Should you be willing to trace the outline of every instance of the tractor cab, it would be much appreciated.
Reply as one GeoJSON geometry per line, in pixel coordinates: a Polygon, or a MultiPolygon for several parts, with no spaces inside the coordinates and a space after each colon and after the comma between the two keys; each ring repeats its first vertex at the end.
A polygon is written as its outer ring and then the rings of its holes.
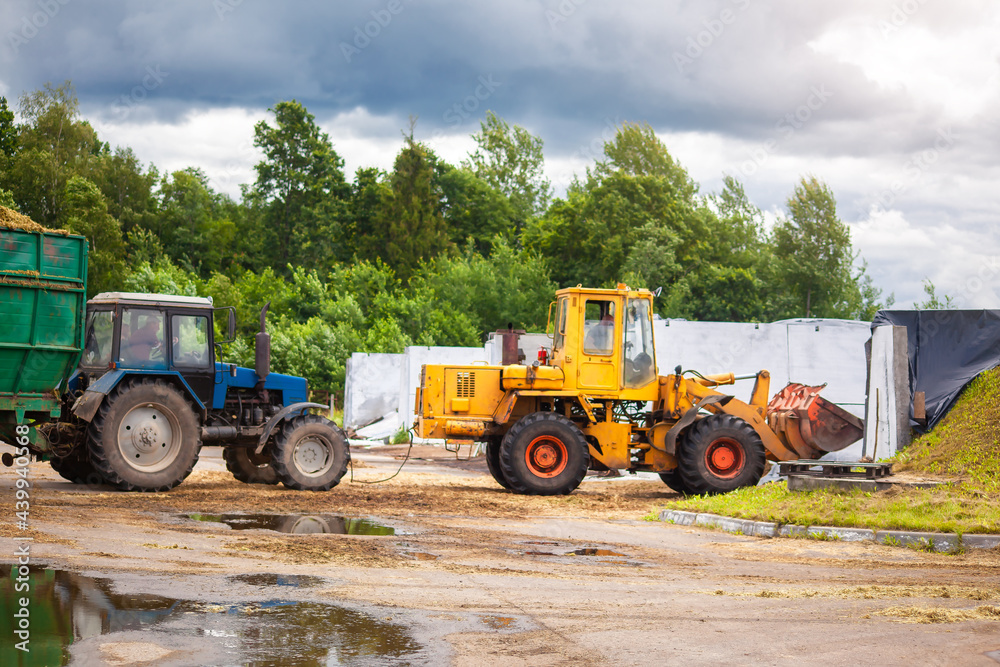
{"type": "Polygon", "coordinates": [[[213,320],[214,306],[210,298],[167,295],[111,292],[99,294],[88,302],[83,353],[80,363],[80,373],[86,376],[88,383],[96,380],[110,370],[140,371],[146,374],[177,373],[203,405],[212,405],[215,386],[215,358],[213,320]]]}
{"type": "Polygon", "coordinates": [[[653,400],[658,392],[652,324],[652,293],[645,289],[631,290],[622,283],[615,289],[585,289],[578,287],[560,290],[556,296],[551,363],[563,369],[566,387],[586,391],[591,394],[612,393],[628,400],[653,400]]]}

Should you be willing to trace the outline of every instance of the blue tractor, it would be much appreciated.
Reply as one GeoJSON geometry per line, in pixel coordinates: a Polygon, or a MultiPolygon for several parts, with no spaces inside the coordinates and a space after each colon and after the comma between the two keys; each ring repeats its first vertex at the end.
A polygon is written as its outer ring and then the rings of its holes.
{"type": "Polygon", "coordinates": [[[235,316],[233,308],[215,308],[211,299],[157,294],[103,293],[87,302],[82,358],[63,395],[65,408],[62,419],[40,426],[40,442],[58,473],[74,482],[103,481],[125,491],[163,491],[174,487],[190,474],[203,443],[222,445],[227,467],[238,480],[248,483],[282,484],[291,489],[325,491],[336,485],[345,473],[351,457],[345,433],[334,423],[307,410],[327,406],[309,402],[306,379],[270,372],[270,338],[265,325],[267,306],[262,309],[255,344],[255,369],[245,368],[220,361],[221,344],[234,340],[235,316]],[[228,340],[215,342],[215,314],[228,312],[228,340]]]}

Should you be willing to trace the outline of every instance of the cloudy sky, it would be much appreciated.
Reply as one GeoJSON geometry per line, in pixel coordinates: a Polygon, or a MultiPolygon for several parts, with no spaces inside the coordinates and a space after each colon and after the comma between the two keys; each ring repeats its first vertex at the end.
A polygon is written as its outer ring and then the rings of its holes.
{"type": "Polygon", "coordinates": [[[419,117],[416,134],[450,162],[462,160],[487,108],[544,138],[547,172],[558,193],[593,160],[621,121],[647,121],[707,194],[718,189],[725,173],[741,179],[753,201],[775,219],[800,176],[812,173],[828,183],[837,195],[840,213],[878,286],[905,308],[921,297],[924,277],[965,307],[1000,307],[1000,3],[976,0],[947,3],[928,0],[841,0],[835,3],[794,0],[744,0],[603,2],[598,0],[514,0],[485,4],[446,0],[378,0],[374,2],[265,2],[261,0],[138,1],[6,0],[0,6],[0,93],[12,100],[49,82],[74,81],[83,114],[112,145],[127,145],[162,171],[198,165],[208,173],[216,188],[237,196],[258,157],[251,143],[252,127],[276,101],[296,97],[315,115],[352,172],[360,166],[390,167],[411,114],[419,117]]]}

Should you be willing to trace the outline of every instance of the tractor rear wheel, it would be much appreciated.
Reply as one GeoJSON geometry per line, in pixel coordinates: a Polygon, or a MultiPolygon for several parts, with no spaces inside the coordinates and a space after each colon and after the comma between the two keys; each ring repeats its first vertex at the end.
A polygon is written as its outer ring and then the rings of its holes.
{"type": "Polygon", "coordinates": [[[536,412],[523,417],[506,434],[500,448],[500,458],[501,470],[512,490],[518,493],[532,495],[557,495],[568,494],[577,488],[585,476],[589,466],[589,448],[580,429],[566,417],[552,412],[536,412]]]}
{"type": "Polygon", "coordinates": [[[274,437],[273,441],[265,451],[270,453],[272,467],[278,479],[286,487],[299,490],[326,491],[337,485],[347,470],[351,458],[346,436],[340,428],[330,420],[314,415],[304,415],[284,422],[280,431],[274,437]]]}
{"type": "Polygon", "coordinates": [[[105,484],[104,480],[91,464],[86,446],[78,446],[68,455],[63,457],[50,459],[50,465],[61,477],[76,484],[105,484]]]}
{"type": "Polygon", "coordinates": [[[91,464],[107,483],[125,491],[166,491],[180,483],[189,475],[197,460],[200,447],[198,423],[191,406],[178,389],[160,379],[144,378],[119,385],[105,400],[88,428],[88,447],[91,464]]]}
{"type": "Polygon", "coordinates": [[[511,488],[509,483],[504,475],[500,462],[500,454],[501,440],[497,438],[492,438],[487,442],[486,451],[486,458],[489,471],[494,480],[504,488],[509,490],[511,488]]]}
{"type": "Polygon", "coordinates": [[[266,451],[256,454],[254,447],[238,446],[226,446],[223,450],[223,456],[227,468],[237,480],[249,484],[261,484],[276,485],[279,481],[271,465],[271,460],[266,451]]]}
{"type": "Polygon", "coordinates": [[[660,480],[672,490],[678,493],[684,494],[688,493],[687,489],[682,480],[677,468],[666,472],[659,473],[660,480]]]}
{"type": "Polygon", "coordinates": [[[761,439],[750,425],[740,418],[724,413],[703,418],[691,426],[679,448],[677,471],[689,494],[722,494],[742,487],[755,485],[761,479],[765,463],[765,451],[761,439]]]}

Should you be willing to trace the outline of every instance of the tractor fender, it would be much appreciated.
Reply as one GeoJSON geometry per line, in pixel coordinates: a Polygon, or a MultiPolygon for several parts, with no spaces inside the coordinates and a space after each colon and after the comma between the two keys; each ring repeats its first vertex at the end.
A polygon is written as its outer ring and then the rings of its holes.
{"type": "Polygon", "coordinates": [[[144,370],[134,371],[119,369],[106,373],[90,385],[74,403],[72,413],[85,422],[91,422],[107,395],[125,378],[154,376],[171,380],[176,380],[182,388],[188,399],[195,403],[199,410],[204,410],[205,406],[191,388],[185,379],[177,371],[154,371],[144,370]]]}
{"type": "Polygon", "coordinates": [[[275,427],[289,415],[310,408],[329,409],[330,405],[325,405],[309,402],[298,402],[284,407],[271,417],[265,425],[257,446],[255,451],[256,455],[261,453],[275,427]]]}

